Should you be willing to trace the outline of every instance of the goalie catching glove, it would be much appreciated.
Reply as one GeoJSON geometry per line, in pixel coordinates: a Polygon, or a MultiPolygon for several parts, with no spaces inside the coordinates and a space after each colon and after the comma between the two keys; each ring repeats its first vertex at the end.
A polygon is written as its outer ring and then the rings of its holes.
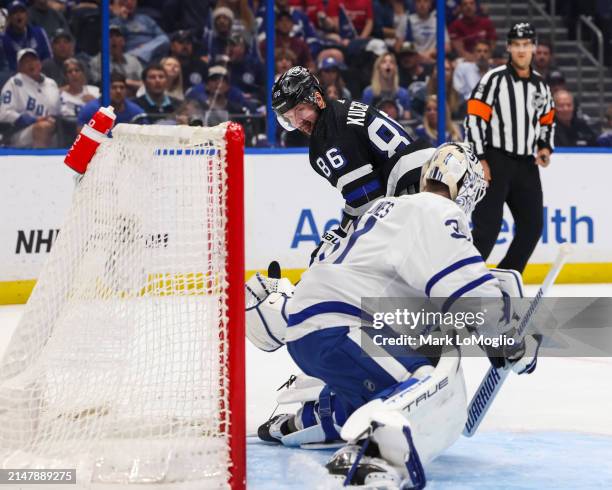
{"type": "Polygon", "coordinates": [[[273,352],[284,345],[287,325],[286,303],[293,295],[295,287],[287,278],[273,279],[257,273],[249,279],[245,285],[246,311],[246,336],[255,346],[264,351],[273,352]]]}

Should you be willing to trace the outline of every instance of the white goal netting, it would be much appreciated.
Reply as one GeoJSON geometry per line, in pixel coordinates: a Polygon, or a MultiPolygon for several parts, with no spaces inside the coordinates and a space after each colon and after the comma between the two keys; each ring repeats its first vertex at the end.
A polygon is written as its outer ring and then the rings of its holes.
{"type": "Polygon", "coordinates": [[[194,482],[196,488],[225,487],[229,475],[227,342],[225,201],[226,177],[225,126],[206,128],[118,125],[111,140],[104,141],[75,192],[72,207],[0,365],[0,468],[76,468],[79,487],[110,484],[194,482]]]}

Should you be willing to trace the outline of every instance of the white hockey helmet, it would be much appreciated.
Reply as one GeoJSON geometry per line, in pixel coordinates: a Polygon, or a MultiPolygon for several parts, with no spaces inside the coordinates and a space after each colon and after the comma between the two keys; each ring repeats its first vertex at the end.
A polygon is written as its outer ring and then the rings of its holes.
{"type": "Polygon", "coordinates": [[[471,213],[478,202],[484,197],[487,185],[485,180],[483,167],[468,143],[453,143],[444,144],[437,148],[435,152],[422,168],[420,190],[424,189],[427,180],[433,180],[441,182],[448,186],[451,199],[457,203],[467,215],[471,213]]]}

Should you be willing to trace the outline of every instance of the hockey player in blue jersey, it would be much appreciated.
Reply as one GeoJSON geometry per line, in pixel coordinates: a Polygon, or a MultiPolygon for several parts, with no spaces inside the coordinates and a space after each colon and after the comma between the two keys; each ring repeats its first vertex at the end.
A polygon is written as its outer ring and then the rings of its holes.
{"type": "MultiPolygon", "coordinates": [[[[402,357],[374,356],[362,349],[360,336],[368,333],[362,325],[361,297],[423,297],[457,299],[461,297],[498,298],[499,310],[489,312],[489,325],[497,331],[510,334],[516,324],[505,314],[502,288],[472,244],[467,216],[484,194],[486,187],[482,166],[468,146],[453,143],[440,146],[423,168],[419,194],[380,199],[356,221],[351,233],[323,254],[303,275],[295,289],[287,279],[272,279],[256,276],[247,281],[247,336],[262,350],[274,350],[286,343],[289,353],[308,378],[294,389],[290,400],[303,402],[302,409],[295,415],[279,414],[259,429],[260,438],[293,446],[343,439],[346,443],[326,465],[331,474],[340,475],[353,485],[385,484],[387,488],[422,488],[425,482],[424,465],[455,442],[461,433],[466,420],[466,394],[459,356],[450,351],[433,360],[407,347],[402,357]]],[[[528,336],[525,341],[509,350],[502,350],[492,362],[508,366],[520,374],[533,372],[537,361],[538,339],[528,336]]]]}

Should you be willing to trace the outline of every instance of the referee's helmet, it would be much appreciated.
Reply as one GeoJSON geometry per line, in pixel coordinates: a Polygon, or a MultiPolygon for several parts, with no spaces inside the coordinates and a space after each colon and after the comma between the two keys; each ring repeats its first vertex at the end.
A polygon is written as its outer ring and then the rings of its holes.
{"type": "Polygon", "coordinates": [[[529,39],[535,44],[537,40],[536,30],[530,23],[526,22],[520,22],[522,23],[517,23],[512,26],[507,35],[507,43],[509,44],[512,40],[521,39],[529,39]]]}

